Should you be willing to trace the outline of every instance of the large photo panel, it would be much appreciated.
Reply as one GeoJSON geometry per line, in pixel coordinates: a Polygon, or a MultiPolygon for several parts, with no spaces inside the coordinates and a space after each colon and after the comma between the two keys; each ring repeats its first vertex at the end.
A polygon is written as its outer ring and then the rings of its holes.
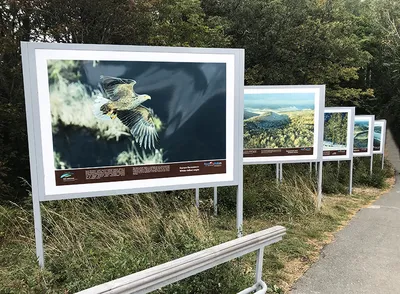
{"type": "Polygon", "coordinates": [[[350,160],[353,156],[353,133],[354,127],[355,107],[326,107],[324,113],[324,126],[323,149],[323,161],[346,160],[350,160]]]}
{"type": "Polygon", "coordinates": [[[278,163],[287,162],[308,162],[322,160],[322,147],[323,115],[325,99],[325,86],[319,85],[317,86],[245,86],[244,103],[243,144],[244,164],[278,163]]]}
{"type": "Polygon", "coordinates": [[[28,122],[34,125],[34,134],[29,133],[29,140],[34,140],[36,161],[31,164],[45,178],[40,181],[42,200],[60,199],[78,197],[167,190],[206,186],[237,185],[238,156],[242,151],[237,134],[239,129],[241,115],[240,104],[243,88],[243,50],[125,46],[23,43],[24,78],[30,81],[31,90],[27,98],[27,108],[37,119],[28,122]]]}
{"type": "Polygon", "coordinates": [[[382,154],[384,153],[386,134],[386,120],[375,120],[374,123],[373,142],[373,153],[376,154],[382,154]]]}
{"type": "Polygon", "coordinates": [[[353,157],[373,156],[373,137],[374,115],[356,115],[354,123],[354,136],[353,157]]]}

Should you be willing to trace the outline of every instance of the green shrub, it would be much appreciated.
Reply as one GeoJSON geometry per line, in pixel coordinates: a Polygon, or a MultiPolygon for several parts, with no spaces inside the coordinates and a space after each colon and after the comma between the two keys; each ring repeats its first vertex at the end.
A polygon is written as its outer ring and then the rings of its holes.
{"type": "MultiPolygon", "coordinates": [[[[244,167],[244,213],[245,217],[250,217],[259,214],[289,214],[293,215],[307,213],[315,211],[315,197],[316,193],[314,180],[309,171],[309,167],[301,164],[295,165],[283,164],[283,183],[277,183],[275,175],[275,165],[252,165],[244,167]],[[305,171],[307,176],[303,176],[305,171]]],[[[218,189],[218,207],[222,212],[226,211],[233,212],[236,208],[236,188],[228,187],[218,189]]]]}
{"type": "MultiPolygon", "coordinates": [[[[35,258],[32,212],[18,206],[2,206],[0,212],[0,238],[2,242],[0,248],[0,267],[7,270],[0,270],[0,293],[71,293],[157,265],[215,245],[225,241],[214,235],[206,214],[201,214],[193,205],[193,201],[183,201],[177,197],[178,192],[168,194],[164,193],[68,200],[42,204],[42,210],[46,266],[46,272],[39,272],[35,258]]],[[[233,261],[162,289],[159,293],[211,293],[234,293],[252,284],[253,276],[246,274],[240,261],[233,261]]],[[[181,191],[180,196],[185,196],[189,191],[181,191]]]]}

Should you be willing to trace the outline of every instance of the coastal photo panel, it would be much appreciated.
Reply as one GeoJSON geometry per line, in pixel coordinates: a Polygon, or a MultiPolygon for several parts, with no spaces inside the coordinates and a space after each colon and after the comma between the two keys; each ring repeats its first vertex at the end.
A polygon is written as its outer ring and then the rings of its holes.
{"type": "Polygon", "coordinates": [[[355,115],[353,143],[354,144],[353,149],[353,156],[355,157],[372,156],[373,152],[373,137],[374,115],[355,115]]]}
{"type": "Polygon", "coordinates": [[[386,134],[386,120],[375,120],[374,125],[373,144],[373,153],[376,154],[382,154],[384,153],[386,134]]]}
{"type": "Polygon", "coordinates": [[[245,87],[244,102],[244,120],[243,124],[244,164],[291,162],[306,162],[320,159],[322,155],[323,109],[325,94],[325,86],[249,86],[245,87]]]}

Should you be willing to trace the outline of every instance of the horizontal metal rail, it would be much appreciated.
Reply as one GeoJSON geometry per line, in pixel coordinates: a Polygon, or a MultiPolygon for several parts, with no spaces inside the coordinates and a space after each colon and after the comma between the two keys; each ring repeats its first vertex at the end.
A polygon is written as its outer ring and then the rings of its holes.
{"type": "MultiPolygon", "coordinates": [[[[264,247],[277,242],[281,240],[286,231],[285,227],[279,226],[274,227],[251,234],[186,256],[124,277],[89,288],[77,293],[80,294],[126,294],[130,293],[141,294],[148,293],[155,290],[206,270],[251,252],[258,250],[257,258],[256,279],[256,285],[241,292],[252,289],[264,288],[265,283],[261,282],[261,277],[263,253],[264,247]]],[[[266,285],[265,290],[257,293],[265,293],[266,285]]]]}

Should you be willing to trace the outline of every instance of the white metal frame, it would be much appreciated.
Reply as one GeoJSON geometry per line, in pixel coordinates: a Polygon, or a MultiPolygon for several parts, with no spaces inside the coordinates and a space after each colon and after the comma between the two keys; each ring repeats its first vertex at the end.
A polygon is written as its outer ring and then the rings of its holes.
{"type": "Polygon", "coordinates": [[[40,265],[44,267],[44,260],[40,206],[41,201],[114,195],[208,187],[238,185],[237,200],[237,227],[239,236],[242,230],[243,215],[242,165],[243,145],[243,91],[244,69],[244,49],[181,48],[175,47],[159,47],[116,45],[64,44],[48,43],[37,43],[21,42],[27,122],[35,228],[36,250],[40,265]],[[227,67],[227,126],[226,158],[227,169],[226,174],[190,176],[169,178],[129,181],[121,181],[117,184],[107,183],[55,186],[50,105],[48,89],[47,64],[47,59],[146,61],[206,62],[219,63],[225,63],[227,67]]]}
{"type": "Polygon", "coordinates": [[[255,290],[257,294],[266,293],[267,289],[266,285],[262,280],[262,275],[263,255],[264,247],[280,241],[285,234],[286,230],[283,226],[277,226],[248,235],[207,249],[148,269],[78,292],[77,294],[126,294],[131,293],[140,294],[144,294],[181,280],[246,254],[257,250],[255,285],[238,293],[240,294],[253,293],[255,290]]]}
{"type": "Polygon", "coordinates": [[[374,151],[373,150],[373,154],[384,154],[385,145],[386,137],[386,120],[375,120],[374,123],[374,129],[376,125],[377,126],[381,126],[382,129],[381,138],[380,150],[374,151]]]}
{"type": "Polygon", "coordinates": [[[353,156],[354,130],[355,108],[353,107],[329,107],[325,108],[324,113],[347,113],[348,120],[347,123],[347,134],[346,151],[346,155],[339,155],[323,156],[323,161],[328,161],[351,160],[353,156]]]}
{"type": "MultiPolygon", "coordinates": [[[[353,152],[353,157],[371,157],[373,154],[373,132],[374,120],[375,116],[373,115],[355,115],[354,125],[356,125],[357,120],[358,121],[368,121],[369,126],[368,135],[368,145],[367,152],[353,152]]],[[[354,144],[354,137],[353,139],[353,144],[354,144]]],[[[354,145],[353,145],[353,149],[354,149],[354,145]]]]}
{"type": "MultiPolygon", "coordinates": [[[[300,163],[315,162],[316,166],[318,161],[320,166],[317,170],[318,187],[317,188],[317,208],[320,208],[322,200],[322,180],[323,146],[324,117],[325,95],[325,85],[288,85],[284,86],[244,86],[244,94],[282,93],[314,93],[314,134],[313,155],[285,156],[257,157],[243,157],[243,165],[256,164],[277,164],[277,175],[276,173],[277,180],[282,181],[282,163],[300,163]]],[[[243,102],[243,113],[244,111],[244,100],[243,102]]]]}
{"type": "Polygon", "coordinates": [[[375,125],[380,125],[382,128],[381,135],[381,139],[380,150],[376,151],[373,151],[373,154],[381,154],[382,156],[382,162],[381,167],[383,170],[384,166],[385,152],[386,136],[387,128],[387,124],[386,120],[382,119],[383,120],[375,120],[374,125],[375,128],[375,125]]]}
{"type": "MultiPolygon", "coordinates": [[[[357,121],[368,121],[369,128],[368,131],[368,145],[367,152],[354,152],[354,148],[353,151],[353,157],[370,157],[370,175],[372,175],[373,169],[373,131],[375,116],[373,115],[356,115],[355,118],[354,124],[355,126],[357,121]]],[[[354,143],[354,138],[353,140],[353,145],[354,143]]]]}
{"type": "Polygon", "coordinates": [[[338,161],[338,165],[340,160],[346,160],[350,161],[349,178],[349,194],[352,195],[353,182],[352,184],[353,178],[353,161],[354,129],[355,111],[355,107],[326,107],[324,113],[348,113],[347,134],[346,155],[331,156],[323,156],[323,161],[338,161]]]}
{"type": "Polygon", "coordinates": [[[113,195],[183,189],[198,187],[206,187],[214,185],[222,186],[237,185],[239,181],[238,167],[241,165],[236,154],[239,150],[239,140],[236,135],[241,126],[239,120],[242,116],[239,109],[240,104],[243,94],[243,83],[240,79],[241,63],[243,59],[243,50],[239,49],[172,48],[164,47],[123,46],[107,45],[56,44],[44,43],[22,43],[24,70],[24,76],[30,84],[30,91],[26,93],[26,100],[30,102],[28,111],[32,113],[33,119],[29,116],[28,124],[34,126],[29,135],[36,160],[31,163],[32,170],[36,170],[43,176],[38,179],[39,199],[42,201],[113,195]],[[55,169],[52,156],[44,156],[53,153],[53,147],[51,127],[51,118],[46,61],[54,59],[140,61],[167,61],[183,63],[187,62],[224,63],[227,67],[227,143],[226,150],[227,170],[226,174],[190,176],[160,179],[153,179],[126,181],[120,181],[117,186],[111,182],[60,186],[56,186],[54,174],[55,169]]]}
{"type": "Polygon", "coordinates": [[[324,122],[325,89],[325,85],[298,85],[294,86],[244,86],[244,93],[246,94],[291,93],[313,93],[315,98],[314,111],[314,134],[313,155],[278,156],[264,157],[244,157],[243,164],[262,164],[285,163],[300,163],[321,161],[322,159],[323,136],[324,122]]]}

